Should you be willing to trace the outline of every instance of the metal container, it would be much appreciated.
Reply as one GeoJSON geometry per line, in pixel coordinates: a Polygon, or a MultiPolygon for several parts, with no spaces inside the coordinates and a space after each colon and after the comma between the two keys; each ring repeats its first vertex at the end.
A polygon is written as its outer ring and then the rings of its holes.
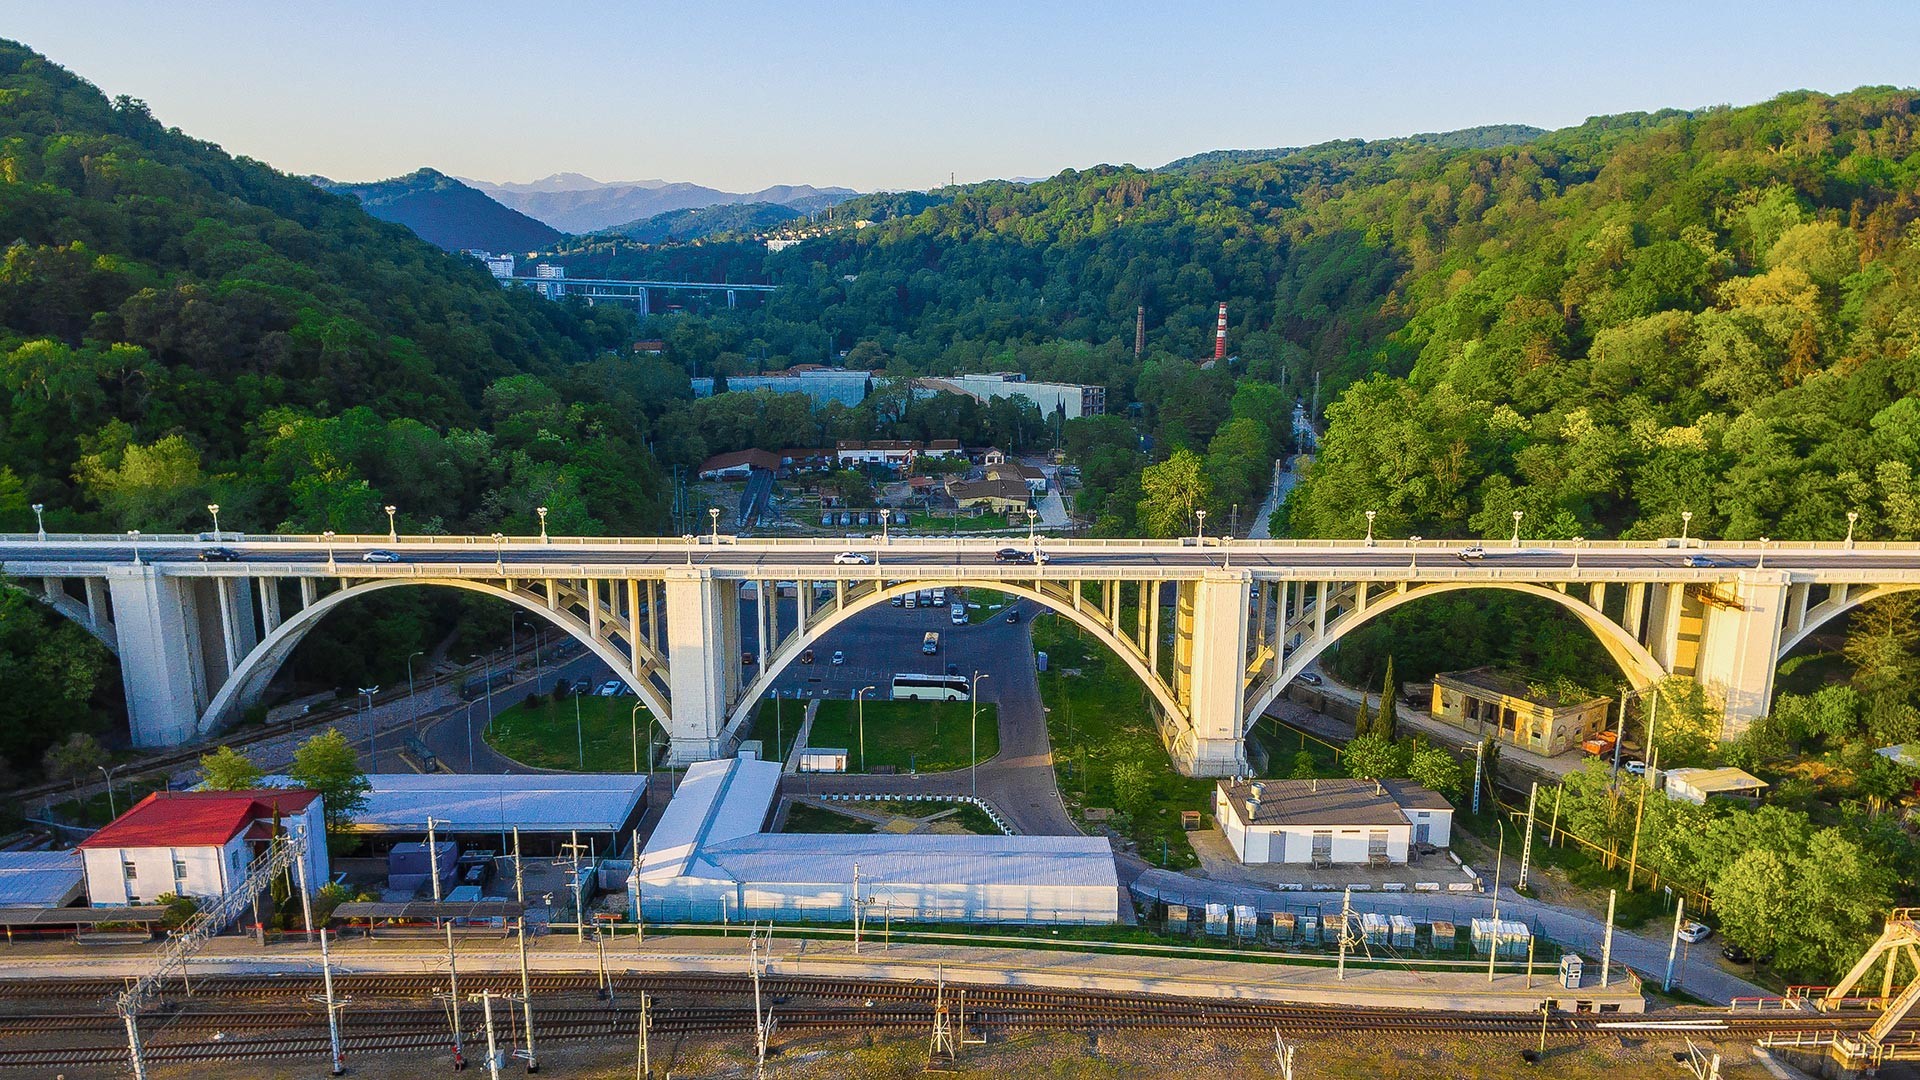
{"type": "Polygon", "coordinates": [[[1394,947],[1411,949],[1415,946],[1416,930],[1414,922],[1407,916],[1397,914],[1390,916],[1390,942],[1394,947]]]}
{"type": "Polygon", "coordinates": [[[1208,935],[1223,937],[1227,936],[1230,927],[1231,915],[1230,909],[1226,904],[1208,903],[1205,908],[1205,931],[1208,935]]]}
{"type": "Polygon", "coordinates": [[[1583,973],[1583,960],[1578,954],[1566,953],[1561,958],[1559,966],[1559,981],[1563,988],[1573,990],[1580,989],[1583,973]]]}
{"type": "Polygon", "coordinates": [[[1476,955],[1488,955],[1490,950],[1499,956],[1511,958],[1523,958],[1528,954],[1531,935],[1530,928],[1524,923],[1512,920],[1474,919],[1471,924],[1472,949],[1476,955]]]}
{"type": "Polygon", "coordinates": [[[1184,934],[1191,932],[1189,910],[1186,905],[1169,903],[1166,908],[1166,931],[1184,934]]]}
{"type": "Polygon", "coordinates": [[[1387,917],[1372,912],[1362,913],[1360,919],[1363,938],[1367,945],[1387,945],[1390,939],[1391,923],[1387,917]]]}
{"type": "Polygon", "coordinates": [[[1270,939],[1277,943],[1284,943],[1291,942],[1296,935],[1296,918],[1292,913],[1284,912],[1274,912],[1269,915],[1270,933],[1270,939]]]}
{"type": "Polygon", "coordinates": [[[1453,921],[1435,920],[1430,925],[1430,948],[1439,951],[1449,951],[1458,949],[1457,929],[1453,921]]]}
{"type": "Polygon", "coordinates": [[[1256,909],[1250,905],[1236,905],[1233,912],[1235,937],[1245,941],[1252,941],[1257,935],[1259,922],[1256,909]]]}
{"type": "Polygon", "coordinates": [[[1317,913],[1303,913],[1298,916],[1296,923],[1299,940],[1304,943],[1313,944],[1319,943],[1321,939],[1321,919],[1317,913]]]}

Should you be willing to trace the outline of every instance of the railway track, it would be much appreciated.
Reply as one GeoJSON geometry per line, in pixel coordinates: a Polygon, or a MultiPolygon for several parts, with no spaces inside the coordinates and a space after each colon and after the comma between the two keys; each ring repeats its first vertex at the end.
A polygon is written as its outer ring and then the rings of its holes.
{"type": "MultiPolygon", "coordinates": [[[[1538,1013],[1466,1013],[1159,997],[1118,993],[988,987],[967,989],[965,1022],[981,1032],[1134,1031],[1286,1032],[1297,1035],[1392,1034],[1532,1035],[1541,1029],[1538,1013]]],[[[145,1017],[146,1053],[154,1063],[324,1056],[330,1049],[320,1008],[220,1010],[192,1006],[214,998],[283,996],[318,991],[318,981],[302,977],[270,979],[229,976],[195,980],[193,998],[180,994],[167,999],[178,1011],[157,1010],[145,1017]]],[[[779,1030],[787,1032],[923,1031],[931,1027],[934,987],[926,983],[767,977],[761,986],[779,1030]]],[[[1739,1016],[1699,1009],[1671,1010],[1653,1018],[1612,1014],[1559,1015],[1548,1020],[1548,1034],[1561,1038],[1682,1031],[1742,1039],[1797,1032],[1828,1032],[1865,1027],[1873,1016],[1806,1013],[1739,1016]]],[[[752,988],[747,977],[622,975],[614,979],[617,1006],[544,1003],[536,1009],[535,1026],[542,1042],[634,1037],[638,1030],[637,996],[643,989],[654,996],[746,995],[752,988]]],[[[125,1062],[124,1032],[116,1016],[102,1012],[0,1016],[0,1045],[37,1035],[85,1045],[39,1049],[0,1049],[0,1068],[76,1068],[125,1062]]],[[[364,1003],[346,1012],[344,1046],[349,1055],[449,1048],[448,1016],[440,1008],[369,1007],[364,1003]]],[[[660,1035],[743,1035],[752,1032],[755,1018],[749,1005],[688,1005],[660,1002],[653,1009],[653,1033],[660,1035]]],[[[336,990],[377,999],[419,998],[444,988],[445,981],[427,976],[341,976],[336,990]]],[[[104,998],[121,987],[114,979],[39,983],[39,998],[104,998]]],[[[592,975],[543,975],[530,980],[537,995],[581,994],[597,988],[592,975]]],[[[470,990],[518,991],[518,975],[483,974],[462,979],[470,990]]],[[[496,1014],[502,1039],[517,1040],[520,1012],[510,1008],[496,1014]]],[[[478,1009],[468,1007],[462,1020],[465,1039],[480,1041],[478,1009]]],[[[949,989],[948,1008],[958,1008],[959,991],[949,989]]]]}

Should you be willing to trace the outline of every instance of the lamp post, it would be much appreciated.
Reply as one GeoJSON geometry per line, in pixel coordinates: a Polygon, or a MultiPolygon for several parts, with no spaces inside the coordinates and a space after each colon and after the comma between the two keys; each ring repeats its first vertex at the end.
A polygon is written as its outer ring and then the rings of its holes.
{"type": "MultiPolygon", "coordinates": [[[[1409,536],[1411,554],[1410,561],[1410,570],[1417,570],[1418,546],[1423,538],[1418,535],[1409,536]]],[[[1281,616],[1284,618],[1284,611],[1281,616]]]]}
{"type": "Polygon", "coordinates": [[[213,527],[213,533],[216,540],[220,537],[219,517],[220,506],[216,503],[209,503],[206,507],[212,519],[213,527]]]}
{"type": "Polygon", "coordinates": [[[475,772],[475,752],[473,722],[473,710],[479,703],[478,699],[468,703],[466,710],[466,719],[468,758],[468,773],[475,772]]]}
{"type": "Polygon", "coordinates": [[[542,543],[546,543],[550,542],[547,527],[547,522],[548,508],[545,506],[538,506],[536,510],[540,525],[540,539],[542,543]]]}
{"type": "Polygon", "coordinates": [[[858,743],[860,766],[862,773],[866,771],[864,752],[864,694],[874,690],[875,686],[869,685],[856,691],[858,739],[858,743]]]}
{"type": "Polygon", "coordinates": [[[113,784],[113,777],[119,770],[125,767],[125,763],[114,766],[110,769],[105,766],[95,766],[102,773],[106,780],[107,792],[109,799],[110,819],[117,818],[117,805],[115,799],[113,784]]]}
{"type": "Polygon", "coordinates": [[[337,568],[333,543],[336,533],[331,530],[327,530],[322,533],[322,537],[326,545],[327,551],[328,569],[330,573],[335,572],[337,568]]]}
{"type": "Polygon", "coordinates": [[[140,531],[136,529],[132,530],[128,530],[127,535],[132,546],[133,561],[133,565],[137,566],[141,565],[140,557],[138,547],[140,531]]]}
{"type": "Polygon", "coordinates": [[[720,515],[720,510],[716,507],[710,507],[708,511],[711,523],[712,539],[712,544],[717,547],[718,541],[718,522],[720,515]]]}
{"type": "MultiPolygon", "coordinates": [[[[630,713],[631,736],[633,751],[633,772],[637,774],[639,770],[637,735],[637,714],[644,707],[644,703],[637,701],[630,713]]],[[[651,723],[650,719],[650,737],[648,761],[648,773],[651,778],[653,766],[652,755],[651,723]]]]}
{"type": "Polygon", "coordinates": [[[976,671],[970,682],[971,728],[970,759],[971,787],[973,797],[977,800],[977,685],[980,680],[991,676],[976,671]]]}
{"type": "Polygon", "coordinates": [[[1683,523],[1683,527],[1680,539],[1684,543],[1689,537],[1690,522],[1693,515],[1690,510],[1682,510],[1681,515],[1683,523]]]}
{"type": "Polygon", "coordinates": [[[1204,546],[1204,525],[1207,514],[1206,509],[1199,509],[1195,511],[1197,520],[1197,527],[1196,540],[1197,546],[1204,546]]]}
{"type": "Polygon", "coordinates": [[[1037,551],[1037,539],[1036,526],[1038,511],[1029,506],[1025,511],[1029,521],[1029,548],[1037,551]]]}
{"type": "Polygon", "coordinates": [[[389,542],[397,542],[397,524],[396,519],[397,507],[392,504],[383,505],[383,509],[389,519],[389,542]]]}
{"type": "Polygon", "coordinates": [[[1364,515],[1367,522],[1367,530],[1365,540],[1365,546],[1370,547],[1376,546],[1373,531],[1377,511],[1371,509],[1366,511],[1364,515]]]}
{"type": "Polygon", "coordinates": [[[1572,552],[1572,569],[1576,571],[1580,568],[1578,562],[1579,554],[1579,545],[1584,544],[1584,537],[1575,537],[1572,542],[1576,545],[1572,552]]]}
{"type": "Polygon", "coordinates": [[[375,749],[376,728],[371,713],[373,705],[373,695],[379,691],[379,686],[359,688],[359,693],[364,696],[366,703],[364,715],[367,724],[369,736],[369,772],[377,772],[377,755],[375,749]]]}
{"type": "Polygon", "coordinates": [[[1858,512],[1849,510],[1846,515],[1848,523],[1848,528],[1845,543],[1846,549],[1851,550],[1854,546],[1854,539],[1855,527],[1858,517],[1858,512]]]}
{"type": "Polygon", "coordinates": [[[418,731],[418,722],[417,703],[415,697],[415,683],[411,664],[414,657],[425,655],[423,650],[416,650],[408,655],[406,662],[408,685],[409,716],[417,735],[418,731]]]}
{"type": "Polygon", "coordinates": [[[43,542],[47,539],[46,529],[44,523],[44,515],[45,505],[41,503],[34,503],[31,508],[36,516],[38,539],[43,542]]]}
{"type": "Polygon", "coordinates": [[[1770,538],[1764,536],[1759,539],[1760,545],[1760,549],[1756,565],[1756,569],[1764,569],[1764,562],[1767,546],[1770,542],[1770,538]]]}
{"type": "Polygon", "coordinates": [[[490,536],[496,547],[496,561],[498,573],[505,574],[504,561],[504,546],[505,536],[499,532],[495,532],[490,536]]]}
{"type": "Polygon", "coordinates": [[[1515,548],[1520,547],[1520,525],[1525,513],[1517,510],[1512,512],[1513,530],[1511,545],[1515,548]]]}

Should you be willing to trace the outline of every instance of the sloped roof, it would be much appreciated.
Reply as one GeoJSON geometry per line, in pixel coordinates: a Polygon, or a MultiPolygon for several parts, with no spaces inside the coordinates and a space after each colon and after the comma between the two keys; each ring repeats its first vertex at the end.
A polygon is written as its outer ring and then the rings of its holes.
{"type": "Polygon", "coordinates": [[[212,846],[224,845],[258,819],[298,814],[319,796],[317,792],[301,789],[259,789],[238,791],[155,792],[79,844],[79,848],[122,848],[212,846]]]}
{"type": "Polygon", "coordinates": [[[433,816],[442,834],[469,832],[502,832],[516,826],[527,832],[608,831],[619,829],[632,814],[648,785],[645,774],[612,773],[594,774],[437,774],[385,773],[370,775],[365,807],[355,815],[354,831],[415,834],[425,830],[428,815],[433,816]]]}
{"type": "Polygon", "coordinates": [[[1407,781],[1376,781],[1347,778],[1329,778],[1314,780],[1274,780],[1220,781],[1231,810],[1243,823],[1273,826],[1293,825],[1354,826],[1410,824],[1405,809],[1451,809],[1451,805],[1437,793],[1407,781]],[[1250,817],[1247,804],[1257,783],[1261,788],[1258,811],[1250,817]]]}

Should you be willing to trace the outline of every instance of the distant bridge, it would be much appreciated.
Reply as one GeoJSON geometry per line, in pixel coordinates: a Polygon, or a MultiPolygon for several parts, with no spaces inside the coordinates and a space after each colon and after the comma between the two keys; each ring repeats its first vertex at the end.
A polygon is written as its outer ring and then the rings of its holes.
{"type": "Polygon", "coordinates": [[[553,299],[569,296],[584,297],[590,304],[602,301],[616,301],[635,304],[639,315],[650,315],[652,291],[691,291],[724,294],[728,309],[736,307],[738,293],[772,293],[778,288],[774,285],[619,279],[558,278],[514,276],[499,279],[505,285],[529,288],[553,299]]]}
{"type": "Polygon", "coordinates": [[[932,586],[970,586],[1019,596],[1050,608],[1107,646],[1145,685],[1174,764],[1191,775],[1226,775],[1245,770],[1244,733],[1288,684],[1341,637],[1385,612],[1423,597],[1465,589],[1502,589],[1550,600],[1582,621],[1637,688],[1671,674],[1695,677],[1723,709],[1728,736],[1768,710],[1777,661],[1825,623],[1880,595],[1920,588],[1920,543],[1699,541],[1494,543],[1381,541],[1044,540],[1045,564],[1000,561],[1004,540],[904,538],[781,540],[708,535],[671,538],[356,536],[245,536],[225,533],[218,542],[238,556],[231,561],[201,561],[209,543],[197,536],[0,536],[0,570],[102,640],[120,656],[135,744],[169,746],[214,733],[254,703],[305,633],[335,606],[383,588],[430,585],[479,591],[525,608],[579,639],[640,695],[671,737],[671,758],[684,763],[729,753],[777,676],[834,627],[896,596],[932,586]],[[759,646],[753,665],[742,664],[742,601],[750,595],[759,646]],[[849,548],[872,563],[840,563],[849,548]]]}

